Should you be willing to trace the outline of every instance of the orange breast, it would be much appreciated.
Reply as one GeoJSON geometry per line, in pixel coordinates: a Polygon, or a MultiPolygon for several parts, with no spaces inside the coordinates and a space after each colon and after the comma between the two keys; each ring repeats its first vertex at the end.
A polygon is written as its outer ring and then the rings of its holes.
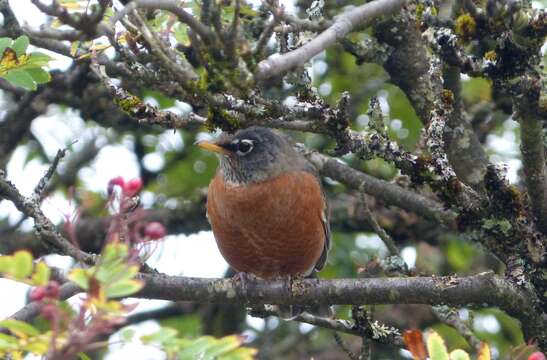
{"type": "Polygon", "coordinates": [[[226,184],[218,173],[209,186],[207,209],[209,218],[217,244],[226,261],[237,271],[252,273],[262,278],[270,278],[289,275],[307,275],[313,268],[321,254],[326,240],[322,220],[322,215],[325,205],[320,185],[312,174],[302,171],[297,171],[284,174],[266,182],[240,186],[226,184]]]}

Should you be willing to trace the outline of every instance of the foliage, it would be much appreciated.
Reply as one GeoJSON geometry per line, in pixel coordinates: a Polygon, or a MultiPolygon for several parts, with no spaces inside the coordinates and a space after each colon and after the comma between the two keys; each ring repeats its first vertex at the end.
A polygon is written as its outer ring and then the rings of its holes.
{"type": "Polygon", "coordinates": [[[0,74],[0,78],[3,78],[15,86],[21,87],[27,90],[36,90],[38,85],[46,83],[50,81],[51,77],[48,71],[43,68],[53,59],[50,56],[40,52],[32,52],[28,53],[27,49],[29,45],[29,38],[24,35],[13,40],[9,38],[0,38],[0,74]]]}
{"type": "MultiPolygon", "coordinates": [[[[93,266],[72,269],[66,278],[73,283],[65,286],[76,286],[85,293],[79,304],[73,307],[62,297],[58,282],[51,279],[52,269],[42,261],[35,262],[31,253],[25,250],[20,250],[10,256],[0,256],[0,276],[30,285],[35,286],[30,292],[30,300],[39,304],[41,316],[49,325],[40,327],[24,321],[9,319],[0,321],[0,327],[10,332],[6,334],[0,333],[0,357],[10,356],[14,359],[21,359],[27,354],[43,356],[49,359],[78,356],[83,359],[89,358],[84,351],[107,346],[96,339],[103,334],[109,334],[124,323],[124,319],[136,306],[123,303],[116,298],[128,297],[142,289],[144,282],[136,278],[140,267],[139,255],[136,248],[120,241],[126,235],[126,218],[122,218],[93,266]]],[[[253,358],[257,350],[241,346],[245,338],[237,336],[227,336],[219,339],[205,336],[190,340],[177,336],[177,331],[168,327],[163,327],[155,333],[141,337],[142,343],[160,348],[172,359],[193,359],[197,356],[202,359],[248,360],[253,358]]],[[[126,181],[121,177],[111,179],[108,185],[108,193],[112,203],[117,198],[113,190],[117,185],[121,190],[115,210],[120,216],[135,211],[135,207],[127,207],[141,189],[143,183],[139,178],[126,181]]],[[[165,229],[160,222],[150,222],[144,229],[144,241],[161,239],[165,234],[165,229]]],[[[130,341],[132,337],[130,329],[124,329],[121,337],[126,341],[130,341]]]]}
{"type": "MultiPolygon", "coordinates": [[[[449,353],[442,337],[436,332],[432,330],[427,333],[426,338],[426,343],[424,344],[422,333],[418,330],[407,330],[404,335],[405,344],[407,348],[411,353],[414,360],[426,360],[426,358],[433,360],[470,360],[469,354],[465,351],[461,349],[455,349],[449,353]]],[[[477,355],[477,360],[491,360],[489,344],[482,342],[477,355]]]]}

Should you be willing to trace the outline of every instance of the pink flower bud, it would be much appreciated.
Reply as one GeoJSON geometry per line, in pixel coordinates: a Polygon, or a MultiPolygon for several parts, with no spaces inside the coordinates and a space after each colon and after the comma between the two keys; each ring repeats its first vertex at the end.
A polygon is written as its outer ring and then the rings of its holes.
{"type": "Polygon", "coordinates": [[[107,189],[108,195],[111,195],[115,186],[119,186],[120,188],[124,188],[125,182],[123,178],[124,177],[119,176],[114,178],[109,181],[107,189]]]}
{"type": "Polygon", "coordinates": [[[45,287],[43,286],[40,286],[33,288],[30,293],[30,300],[33,301],[40,301],[45,297],[46,293],[45,287]]]}
{"type": "Polygon", "coordinates": [[[146,237],[152,240],[157,240],[163,238],[166,234],[166,230],[164,226],[164,225],[159,222],[151,222],[146,225],[144,232],[145,237],[146,237]]]}
{"type": "Polygon", "coordinates": [[[541,352],[534,352],[529,356],[528,360],[546,360],[546,356],[541,352]]]}
{"type": "Polygon", "coordinates": [[[60,289],[59,284],[56,280],[52,280],[48,282],[48,283],[45,287],[45,297],[53,299],[57,299],[59,297],[60,289]]]}
{"type": "Polygon", "coordinates": [[[127,196],[132,197],[138,193],[141,189],[143,185],[142,179],[138,178],[134,178],[129,181],[123,186],[124,194],[127,196]]]}
{"type": "Polygon", "coordinates": [[[47,320],[52,321],[57,315],[57,309],[56,305],[51,303],[47,303],[41,308],[40,312],[42,316],[43,317],[47,320]]]}

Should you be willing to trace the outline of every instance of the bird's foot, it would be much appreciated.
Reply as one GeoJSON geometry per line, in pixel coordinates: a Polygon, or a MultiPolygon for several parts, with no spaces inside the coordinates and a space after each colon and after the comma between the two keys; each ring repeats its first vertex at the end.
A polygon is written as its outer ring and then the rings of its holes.
{"type": "Polygon", "coordinates": [[[246,300],[247,297],[249,285],[253,282],[255,282],[258,278],[254,275],[250,273],[244,272],[237,272],[232,278],[237,285],[238,282],[240,286],[242,291],[243,296],[246,300]]]}

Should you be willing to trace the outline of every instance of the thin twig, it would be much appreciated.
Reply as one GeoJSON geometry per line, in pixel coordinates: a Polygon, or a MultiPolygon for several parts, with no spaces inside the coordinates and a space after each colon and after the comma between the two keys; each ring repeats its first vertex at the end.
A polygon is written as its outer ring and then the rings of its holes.
{"type": "Polygon", "coordinates": [[[391,256],[400,256],[399,250],[391,237],[378,223],[370,210],[366,199],[365,190],[366,187],[364,181],[359,189],[360,193],[360,197],[362,205],[362,212],[365,218],[369,223],[373,229],[376,234],[380,237],[388,249],[391,256]]]}
{"type": "Polygon", "coordinates": [[[133,0],[121,10],[117,12],[110,20],[110,27],[113,28],[116,23],[127,14],[137,9],[156,9],[169,11],[176,15],[180,21],[186,24],[202,38],[205,42],[210,43],[214,41],[214,33],[205,25],[189,13],[185,11],[180,1],[174,0],[133,0]]]}
{"type": "Polygon", "coordinates": [[[473,348],[478,349],[480,344],[480,340],[475,336],[471,328],[465,323],[462,320],[459,316],[455,308],[451,308],[446,306],[433,306],[432,309],[433,312],[438,319],[444,323],[453,327],[464,337],[473,348]]]}
{"type": "Polygon", "coordinates": [[[24,197],[12,183],[6,179],[2,170],[0,170],[0,195],[13,203],[17,209],[25,215],[34,219],[34,227],[37,235],[47,244],[51,245],[63,254],[71,256],[80,261],[87,263],[93,263],[95,260],[95,256],[87,253],[80,250],[59,233],[55,225],[45,216],[40,208],[40,199],[35,197],[24,197]]]}
{"type": "Polygon", "coordinates": [[[36,186],[34,190],[34,195],[36,199],[40,199],[42,196],[52,177],[55,173],[59,164],[60,160],[65,156],[68,149],[64,148],[65,149],[59,149],[51,164],[44,175],[36,186]]]}
{"type": "Polygon", "coordinates": [[[113,84],[113,83],[106,73],[103,67],[98,64],[92,55],[92,63],[91,68],[103,83],[114,98],[115,102],[120,106],[122,110],[140,123],[144,123],[152,125],[160,125],[164,127],[173,129],[180,128],[188,128],[190,127],[204,125],[207,119],[192,112],[184,116],[180,116],[169,111],[164,111],[160,110],[154,106],[145,103],[141,100],[124,89],[113,84]]]}
{"type": "Polygon", "coordinates": [[[341,337],[339,333],[335,332],[334,331],[333,336],[335,340],[338,345],[347,356],[352,360],[359,360],[359,356],[352,351],[351,350],[344,341],[341,337]]]}

